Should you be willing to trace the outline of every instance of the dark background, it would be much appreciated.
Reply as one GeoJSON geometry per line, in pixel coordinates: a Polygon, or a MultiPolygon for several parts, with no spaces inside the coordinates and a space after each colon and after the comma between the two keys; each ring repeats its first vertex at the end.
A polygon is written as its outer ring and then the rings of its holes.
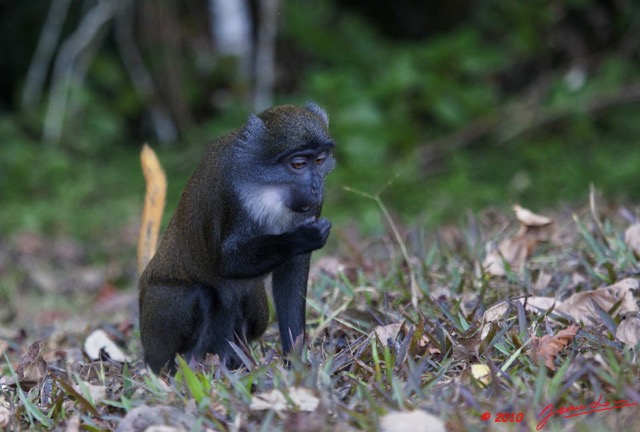
{"type": "Polygon", "coordinates": [[[168,213],[172,210],[186,181],[209,141],[244,122],[248,113],[275,104],[314,100],[330,113],[332,131],[337,141],[338,168],[328,180],[327,214],[337,222],[355,220],[366,230],[382,229],[379,208],[372,202],[342,189],[346,186],[375,194],[393,179],[381,197],[399,219],[434,225],[489,206],[507,207],[516,202],[535,209],[585,202],[592,182],[607,200],[635,202],[640,198],[640,13],[636,1],[567,0],[514,2],[510,0],[468,1],[251,1],[227,1],[245,11],[233,20],[212,13],[215,1],[144,0],[107,2],[58,0],[0,3],[0,237],[25,232],[68,235],[82,239],[101,239],[138,218],[144,189],[137,158],[143,141],[157,149],[169,176],[168,213]],[[241,48],[224,46],[215,30],[232,21],[247,29],[241,48]]]}

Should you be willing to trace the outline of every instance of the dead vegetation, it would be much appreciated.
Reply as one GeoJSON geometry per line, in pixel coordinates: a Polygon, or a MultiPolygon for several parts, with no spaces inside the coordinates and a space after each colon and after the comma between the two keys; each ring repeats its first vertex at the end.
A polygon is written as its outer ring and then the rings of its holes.
{"type": "Polygon", "coordinates": [[[640,324],[637,302],[640,232],[632,211],[622,207],[599,209],[593,195],[590,207],[581,211],[559,210],[543,217],[516,206],[514,215],[487,210],[455,226],[443,227],[428,234],[394,225],[386,238],[364,239],[348,227],[336,231],[336,253],[317,259],[310,286],[308,316],[308,348],[286,368],[280,356],[277,330],[273,325],[259,344],[238,348],[245,367],[234,372],[220,368],[215,355],[194,371],[182,361],[176,377],[155,377],[142,366],[134,311],[136,300],[131,265],[120,262],[95,267],[101,281],[73,277],[79,269],[91,268],[77,249],[69,267],[39,265],[36,250],[15,252],[24,238],[1,244],[5,265],[0,268],[1,279],[16,286],[15,291],[5,290],[1,332],[0,425],[6,430],[46,429],[69,430],[145,430],[159,424],[166,430],[404,431],[545,430],[600,430],[635,431],[640,423],[638,344],[640,324]],[[76,297],[84,290],[83,300],[56,316],[57,306],[41,303],[30,324],[21,302],[28,298],[23,290],[64,300],[76,297]],[[128,280],[129,290],[114,289],[114,280],[128,280]],[[39,284],[34,268],[49,276],[48,284],[39,284]]]}

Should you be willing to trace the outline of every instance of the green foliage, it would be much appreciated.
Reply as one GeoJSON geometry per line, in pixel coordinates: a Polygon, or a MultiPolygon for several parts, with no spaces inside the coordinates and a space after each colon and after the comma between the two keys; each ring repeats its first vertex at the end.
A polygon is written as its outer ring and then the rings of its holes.
{"type": "MultiPolygon", "coordinates": [[[[382,230],[382,220],[374,204],[344,191],[345,185],[375,195],[391,179],[395,180],[383,197],[391,210],[408,218],[424,215],[430,225],[457,216],[467,209],[509,205],[516,200],[534,208],[583,199],[591,182],[615,199],[640,199],[640,187],[634,179],[635,167],[640,166],[638,104],[614,104],[598,111],[589,108],[636,82],[640,72],[640,64],[615,44],[635,43],[623,37],[635,30],[625,5],[607,8],[608,32],[593,43],[587,17],[597,7],[595,0],[572,0],[551,5],[546,1],[516,2],[493,0],[469,7],[467,16],[445,31],[417,40],[390,39],[362,16],[332,0],[311,2],[286,1],[282,3],[279,54],[283,61],[295,61],[294,84],[285,83],[275,102],[301,103],[310,98],[327,108],[337,143],[338,168],[328,178],[326,212],[336,222],[357,218],[367,230],[382,230]],[[588,63],[582,64],[557,41],[568,24],[591,50],[588,63]],[[484,127],[485,131],[473,139],[461,141],[456,134],[484,127]],[[434,160],[427,164],[423,155],[434,153],[434,160]]],[[[117,222],[137,216],[143,189],[136,153],[147,132],[142,126],[146,108],[136,94],[116,50],[109,46],[97,53],[82,87],[71,89],[63,139],[56,148],[39,143],[45,108],[26,114],[0,113],[0,133],[3,139],[0,163],[0,232],[18,230],[71,231],[83,237],[107,232],[117,222]]],[[[187,180],[211,140],[243,123],[249,110],[241,101],[247,85],[237,80],[232,59],[217,59],[208,51],[185,51],[181,72],[184,101],[200,124],[183,132],[179,144],[158,148],[169,177],[168,215],[173,209],[187,180]],[[210,103],[216,97],[233,102],[210,103]]],[[[144,54],[154,58],[160,48],[153,46],[144,54]]]]}
{"type": "Polygon", "coordinates": [[[182,356],[178,356],[179,373],[176,377],[177,381],[185,380],[184,381],[192,396],[199,405],[206,396],[206,395],[210,390],[210,381],[207,377],[200,375],[201,380],[189,366],[182,356]]]}
{"type": "Polygon", "coordinates": [[[76,152],[78,148],[73,149],[61,148],[44,145],[19,130],[11,120],[5,117],[0,119],[0,133],[5,139],[2,150],[3,156],[0,161],[0,233],[24,230],[53,233],[73,233],[82,237],[106,236],[117,231],[129,218],[138,217],[141,207],[140,199],[144,193],[144,183],[141,176],[137,155],[120,146],[112,146],[108,154],[101,152],[95,155],[76,152]]]}
{"type": "MultiPolygon", "coordinates": [[[[530,126],[527,112],[508,109],[509,105],[517,105],[519,95],[505,91],[500,77],[512,75],[522,67],[522,76],[515,79],[521,86],[534,79],[521,65],[547,56],[547,38],[562,15],[543,1],[527,2],[505,2],[496,0],[473,9],[474,25],[460,25],[448,33],[417,42],[386,40],[355,15],[340,11],[327,1],[308,3],[289,2],[286,9],[287,25],[283,32],[286,39],[314,60],[314,67],[307,68],[303,92],[325,106],[331,115],[332,131],[338,138],[338,168],[329,180],[332,201],[369,224],[379,224],[370,208],[338,190],[341,184],[374,193],[391,178],[399,175],[385,197],[390,206],[409,216],[428,211],[430,220],[435,222],[459,214],[462,210],[518,201],[534,206],[551,205],[585,196],[589,182],[620,198],[640,198],[629,168],[640,163],[638,127],[629,123],[640,111],[639,107],[619,108],[597,120],[584,112],[589,104],[614,93],[624,84],[634,82],[640,71],[639,65],[614,54],[602,59],[600,67],[585,73],[585,85],[576,89],[569,86],[563,72],[552,76],[548,92],[537,109],[541,114],[558,115],[558,128],[530,126]],[[482,125],[503,117],[496,129],[461,150],[440,149],[442,157],[437,168],[421,166],[420,151],[477,121],[482,125]],[[332,32],[314,32],[309,28],[332,28],[332,32]]],[[[566,8],[586,9],[593,3],[586,1],[562,6],[566,8]]]]}

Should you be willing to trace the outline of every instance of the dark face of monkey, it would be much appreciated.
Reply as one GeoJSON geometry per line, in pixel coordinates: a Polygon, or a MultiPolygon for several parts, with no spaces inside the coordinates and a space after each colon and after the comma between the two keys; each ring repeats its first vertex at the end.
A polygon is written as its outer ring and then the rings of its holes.
{"type": "Polygon", "coordinates": [[[252,150],[247,156],[258,159],[248,165],[261,168],[242,173],[236,183],[238,193],[247,211],[257,223],[273,234],[289,231],[300,224],[311,222],[319,216],[322,206],[324,191],[324,178],[335,166],[335,161],[331,152],[335,145],[327,131],[328,121],[326,114],[310,103],[305,111],[293,106],[281,106],[266,111],[259,116],[251,116],[244,130],[243,142],[252,142],[252,150]],[[257,155],[253,144],[257,141],[265,144],[257,155]],[[265,185],[258,188],[254,185],[265,185]],[[292,142],[298,145],[292,146],[292,142]]]}

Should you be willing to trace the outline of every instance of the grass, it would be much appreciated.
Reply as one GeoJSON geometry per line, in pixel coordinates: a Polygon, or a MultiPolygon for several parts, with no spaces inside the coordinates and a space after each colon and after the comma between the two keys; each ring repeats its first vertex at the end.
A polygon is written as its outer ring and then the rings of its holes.
{"type": "MultiPolygon", "coordinates": [[[[614,336],[621,317],[600,309],[599,324],[581,324],[576,336],[554,356],[552,371],[533,356],[532,339],[554,334],[570,325],[570,319],[552,320],[550,313],[533,314],[514,299],[534,293],[536,280],[543,272],[551,276],[549,284],[536,294],[562,298],[638,274],[638,259],[621,240],[625,224],[616,213],[560,210],[554,216],[559,235],[551,242],[539,245],[528,259],[523,274],[509,270],[505,277],[492,277],[481,269],[485,242],[512,233],[511,216],[493,212],[472,216],[457,226],[442,227],[426,235],[399,225],[381,238],[360,239],[339,228],[334,234],[343,241],[330,257],[339,261],[342,272],[325,265],[325,273],[314,277],[309,293],[307,346],[300,356],[292,356],[289,367],[283,366],[275,323],[260,341],[243,350],[245,367],[232,372],[218,366],[191,369],[181,359],[176,377],[154,376],[142,366],[137,331],[127,332],[119,337],[134,359],[129,365],[81,359],[68,365],[60,353],[79,348],[88,330],[67,330],[63,338],[43,335],[44,349],[35,357],[46,361],[22,359],[23,366],[39,364],[43,374],[0,389],[0,417],[6,430],[39,429],[77,425],[86,430],[111,430],[131,424],[134,414],[144,425],[158,421],[183,429],[198,430],[296,431],[379,430],[381,420],[388,412],[422,410],[438,417],[449,431],[536,430],[546,412],[592,405],[601,409],[605,404],[640,403],[637,385],[640,374],[636,348],[625,345],[614,336]],[[488,308],[511,298],[510,305],[482,339],[483,315],[488,308]],[[412,305],[411,281],[406,255],[415,274],[417,306],[412,305]]],[[[550,416],[542,431],[636,430],[640,404],[568,418],[558,414],[550,416]]],[[[21,377],[12,367],[31,341],[14,336],[2,367],[4,377],[21,377]]]]}

